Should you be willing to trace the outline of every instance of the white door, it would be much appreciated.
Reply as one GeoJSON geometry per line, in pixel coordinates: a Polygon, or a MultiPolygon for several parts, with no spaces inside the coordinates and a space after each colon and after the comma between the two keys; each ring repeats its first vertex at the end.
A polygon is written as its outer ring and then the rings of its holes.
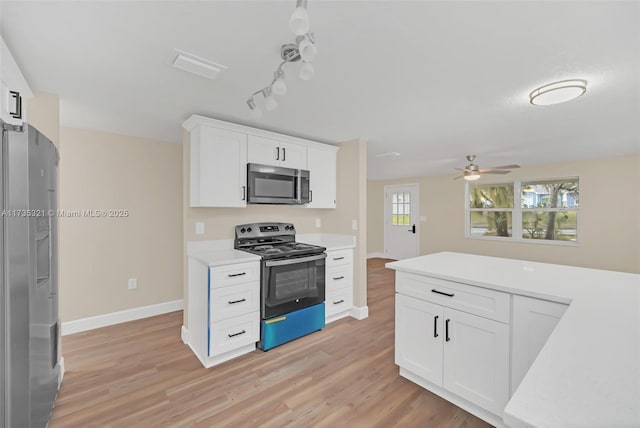
{"type": "Polygon", "coordinates": [[[396,294],[396,310],[395,335],[396,339],[395,358],[395,363],[401,367],[406,369],[438,386],[442,386],[443,364],[443,356],[442,347],[444,334],[442,329],[443,307],[400,294],[396,294]]]}
{"type": "Polygon", "coordinates": [[[390,258],[398,260],[419,256],[419,191],[417,183],[408,185],[403,185],[385,186],[385,225],[384,229],[385,239],[385,255],[390,258]]]}
{"type": "Polygon", "coordinates": [[[509,397],[509,325],[444,307],[444,364],[443,387],[448,390],[497,415],[501,416],[509,397]]]}

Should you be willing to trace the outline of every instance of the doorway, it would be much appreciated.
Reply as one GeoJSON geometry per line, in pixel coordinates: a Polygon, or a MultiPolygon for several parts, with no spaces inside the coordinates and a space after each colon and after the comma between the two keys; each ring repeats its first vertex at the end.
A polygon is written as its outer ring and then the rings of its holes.
{"type": "Polygon", "coordinates": [[[399,260],[419,256],[419,189],[418,184],[407,184],[405,185],[393,185],[385,186],[384,191],[385,210],[384,221],[384,236],[385,256],[394,259],[399,260]]]}

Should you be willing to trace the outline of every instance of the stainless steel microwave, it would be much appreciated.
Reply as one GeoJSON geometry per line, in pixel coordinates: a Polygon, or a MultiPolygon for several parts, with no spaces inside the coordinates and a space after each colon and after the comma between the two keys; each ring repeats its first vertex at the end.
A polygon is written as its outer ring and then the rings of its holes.
{"type": "Polygon", "coordinates": [[[310,176],[309,171],[282,167],[249,163],[247,167],[247,202],[254,204],[275,204],[296,205],[305,204],[310,202],[310,176]]]}

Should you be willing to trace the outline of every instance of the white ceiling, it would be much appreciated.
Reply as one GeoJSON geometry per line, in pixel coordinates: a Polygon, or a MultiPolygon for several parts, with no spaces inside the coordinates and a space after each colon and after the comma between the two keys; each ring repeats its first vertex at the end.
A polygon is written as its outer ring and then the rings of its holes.
{"type": "Polygon", "coordinates": [[[369,141],[369,179],[380,179],[452,173],[467,163],[463,156],[475,152],[479,166],[514,163],[523,165],[640,152],[640,7],[638,2],[519,2],[320,1],[309,0],[311,28],[315,33],[319,53],[315,61],[316,78],[306,83],[297,79],[297,65],[286,65],[289,93],[281,99],[279,108],[255,121],[244,104],[249,94],[269,83],[279,59],[279,46],[294,40],[287,23],[296,1],[269,1],[15,2],[2,0],[1,33],[34,90],[58,93],[61,99],[61,124],[170,141],[181,141],[181,122],[194,113],[332,143],[360,137],[369,141]],[[527,94],[539,85],[567,78],[585,78],[590,84],[586,94],[573,102],[547,107],[530,106],[527,94]],[[214,82],[173,68],[169,65],[176,47],[230,67],[214,82]],[[400,157],[375,158],[375,153],[400,151],[400,157]]]}

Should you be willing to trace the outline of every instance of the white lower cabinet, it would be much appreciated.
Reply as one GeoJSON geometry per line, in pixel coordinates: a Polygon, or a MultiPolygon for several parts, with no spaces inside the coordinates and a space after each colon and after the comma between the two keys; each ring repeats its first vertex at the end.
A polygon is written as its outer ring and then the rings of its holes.
{"type": "Polygon", "coordinates": [[[478,289],[479,294],[473,293],[475,287],[441,280],[398,273],[396,277],[396,289],[395,362],[401,369],[401,374],[421,385],[449,399],[454,398],[453,402],[493,423],[501,419],[503,410],[510,397],[510,331],[509,318],[502,315],[510,313],[510,296],[506,293],[485,289],[478,289]],[[471,296],[484,296],[482,302],[491,302],[492,311],[488,312],[486,305],[477,305],[477,312],[496,319],[490,319],[473,313],[474,307],[469,304],[471,296]],[[453,308],[464,307],[465,311],[453,308]]]}
{"type": "Polygon", "coordinates": [[[327,251],[327,256],[325,270],[325,322],[328,323],[350,315],[353,304],[353,249],[345,250],[327,251]]]}
{"type": "Polygon", "coordinates": [[[204,366],[210,367],[254,350],[260,334],[260,306],[259,261],[210,267],[190,257],[188,263],[188,332],[187,343],[204,366]]]}
{"type": "Polygon", "coordinates": [[[445,329],[443,360],[443,388],[497,415],[501,415],[509,399],[509,325],[444,307],[443,314],[445,329]]]}
{"type": "Polygon", "coordinates": [[[569,305],[517,295],[513,297],[513,319],[512,326],[513,330],[511,374],[511,390],[513,394],[519,385],[568,307],[569,305]]]}

